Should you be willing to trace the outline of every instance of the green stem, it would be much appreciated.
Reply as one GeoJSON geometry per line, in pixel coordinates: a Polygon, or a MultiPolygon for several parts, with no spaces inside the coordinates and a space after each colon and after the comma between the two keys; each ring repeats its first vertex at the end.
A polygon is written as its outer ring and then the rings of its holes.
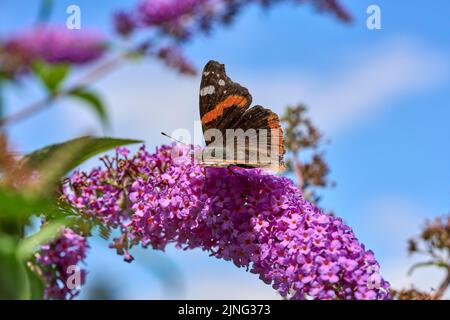
{"type": "Polygon", "coordinates": [[[3,91],[4,85],[3,80],[4,79],[0,78],[0,119],[2,119],[4,114],[4,108],[3,91]]]}
{"type": "Polygon", "coordinates": [[[51,106],[53,102],[59,98],[67,95],[74,90],[78,89],[83,88],[94,81],[107,73],[119,64],[122,60],[124,56],[120,56],[112,59],[108,60],[101,64],[86,75],[82,78],[76,83],[68,88],[58,92],[47,95],[46,97],[40,100],[34,102],[27,106],[23,108],[19,111],[7,117],[0,118],[0,129],[8,125],[13,124],[29,117],[51,106]]]}
{"type": "Polygon", "coordinates": [[[48,21],[51,15],[53,7],[53,0],[41,0],[41,2],[37,18],[37,23],[43,23],[48,21]]]}
{"type": "Polygon", "coordinates": [[[56,99],[61,97],[66,96],[75,90],[84,88],[89,84],[108,73],[128,59],[138,56],[146,56],[150,55],[149,48],[145,45],[146,41],[136,46],[135,48],[103,62],[89,72],[72,86],[62,91],[50,94],[43,99],[35,102],[21,109],[17,112],[7,117],[0,117],[0,131],[6,126],[20,121],[27,118],[32,115],[45,109],[51,105],[56,99]]]}
{"type": "Polygon", "coordinates": [[[434,295],[434,299],[441,299],[446,291],[450,285],[450,264],[447,268],[447,272],[446,276],[444,280],[436,291],[434,295]]]}

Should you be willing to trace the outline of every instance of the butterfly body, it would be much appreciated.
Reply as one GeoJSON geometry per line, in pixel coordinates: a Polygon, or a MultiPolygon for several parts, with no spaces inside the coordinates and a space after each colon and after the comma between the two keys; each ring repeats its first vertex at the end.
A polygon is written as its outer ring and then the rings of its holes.
{"type": "Polygon", "coordinates": [[[245,168],[266,168],[277,171],[284,167],[283,159],[284,151],[283,133],[278,116],[270,110],[258,105],[251,107],[252,97],[247,89],[239,84],[232,81],[226,74],[224,65],[214,61],[208,61],[203,70],[199,96],[200,104],[200,114],[203,132],[206,144],[206,148],[202,151],[201,164],[207,167],[220,167],[237,166],[245,168]]]}

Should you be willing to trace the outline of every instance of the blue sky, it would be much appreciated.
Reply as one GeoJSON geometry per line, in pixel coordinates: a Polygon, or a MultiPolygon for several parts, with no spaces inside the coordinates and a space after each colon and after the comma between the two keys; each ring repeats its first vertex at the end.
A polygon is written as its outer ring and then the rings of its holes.
{"type": "MultiPolygon", "coordinates": [[[[420,271],[411,277],[405,275],[413,260],[406,256],[406,239],[416,233],[425,218],[446,214],[450,208],[450,124],[450,33],[450,2],[444,0],[386,1],[342,1],[356,19],[348,26],[325,14],[318,14],[309,6],[280,5],[267,12],[255,6],[243,11],[232,27],[216,30],[211,36],[199,38],[187,46],[187,54],[199,68],[210,58],[226,63],[229,76],[250,88],[255,102],[281,112],[286,105],[304,102],[309,106],[311,116],[331,142],[325,149],[331,171],[331,178],[337,182],[337,187],[323,192],[325,207],[332,209],[352,227],[359,239],[375,252],[387,280],[398,286],[413,282],[426,290],[438,284],[440,273],[432,271],[420,271]],[[382,15],[382,30],[366,29],[366,8],[371,4],[380,5],[382,15]]],[[[94,240],[88,263],[90,272],[89,281],[103,279],[116,289],[119,298],[263,298],[277,297],[271,288],[263,284],[254,276],[199,251],[179,252],[172,248],[165,253],[137,250],[138,259],[145,262],[128,265],[108,249],[104,240],[94,240]]],[[[123,67],[95,85],[112,111],[112,135],[144,139],[149,147],[167,142],[158,132],[186,128],[192,131],[198,116],[198,78],[181,77],[152,60],[123,67]]],[[[101,132],[98,124],[83,107],[69,101],[56,104],[53,108],[10,129],[12,140],[20,150],[29,150],[88,132],[101,132]]],[[[71,4],[78,4],[82,11],[82,28],[97,28],[110,33],[110,14],[116,9],[133,5],[119,0],[80,1],[59,0],[50,19],[64,24],[66,17],[65,8],[71,4]]],[[[1,5],[0,36],[25,27],[35,20],[38,1],[4,0],[1,5]]],[[[12,89],[6,97],[10,112],[42,95],[36,83],[29,83],[27,89],[12,89]]],[[[86,166],[97,164],[92,160],[86,166]]]]}

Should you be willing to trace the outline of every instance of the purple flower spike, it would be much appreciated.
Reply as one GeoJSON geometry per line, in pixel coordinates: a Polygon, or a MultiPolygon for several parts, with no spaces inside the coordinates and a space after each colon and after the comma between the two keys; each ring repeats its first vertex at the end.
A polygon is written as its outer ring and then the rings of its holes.
{"type": "Polygon", "coordinates": [[[163,250],[167,244],[173,243],[179,248],[187,249],[200,248],[214,256],[229,261],[258,275],[265,283],[270,284],[283,296],[294,299],[389,299],[389,283],[381,278],[378,265],[371,251],[366,251],[363,244],[359,243],[352,231],[341,219],[326,214],[305,199],[302,194],[289,179],[265,173],[258,169],[243,169],[235,167],[230,170],[219,168],[205,168],[191,161],[179,161],[179,159],[189,159],[191,149],[177,146],[162,146],[153,154],[148,153],[143,146],[134,156],[125,158],[122,150],[108,160],[108,168],[97,168],[88,173],[74,173],[71,180],[72,189],[66,189],[67,200],[79,208],[85,217],[95,217],[112,226],[120,227],[123,235],[111,245],[129,261],[133,260],[128,251],[130,247],[137,244],[163,250]]]}
{"type": "Polygon", "coordinates": [[[138,7],[138,10],[144,23],[149,26],[163,24],[168,22],[172,22],[182,18],[183,15],[190,14],[194,12],[197,7],[202,4],[211,1],[209,0],[142,0],[138,7]]]}
{"type": "Polygon", "coordinates": [[[127,36],[131,34],[134,30],[136,26],[135,18],[131,14],[124,12],[120,11],[122,12],[118,12],[113,16],[115,29],[119,34],[123,36],[127,36]]]}
{"type": "Polygon", "coordinates": [[[106,48],[106,43],[104,38],[99,34],[93,31],[75,30],[68,29],[64,26],[54,25],[38,25],[24,31],[0,42],[0,70],[12,74],[28,70],[30,63],[35,60],[42,60],[48,63],[57,63],[82,64],[94,61],[101,57],[106,48]]]}
{"type": "Polygon", "coordinates": [[[46,245],[41,246],[41,250],[35,255],[35,260],[38,265],[46,284],[44,295],[45,299],[71,299],[78,295],[80,287],[85,283],[86,275],[86,270],[79,268],[79,263],[85,259],[88,246],[85,238],[79,235],[69,228],[65,228],[57,239],[46,245]]]}

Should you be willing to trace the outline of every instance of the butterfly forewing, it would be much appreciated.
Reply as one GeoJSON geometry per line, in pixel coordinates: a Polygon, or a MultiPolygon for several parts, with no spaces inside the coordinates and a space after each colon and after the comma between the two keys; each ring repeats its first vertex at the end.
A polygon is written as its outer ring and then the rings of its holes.
{"type": "Polygon", "coordinates": [[[238,120],[243,113],[248,109],[252,101],[252,98],[247,89],[243,87],[239,84],[234,82],[226,75],[224,65],[214,61],[209,61],[204,68],[200,88],[200,115],[202,123],[203,132],[212,128],[220,130],[224,132],[227,128],[231,128],[234,122],[238,120]]]}

